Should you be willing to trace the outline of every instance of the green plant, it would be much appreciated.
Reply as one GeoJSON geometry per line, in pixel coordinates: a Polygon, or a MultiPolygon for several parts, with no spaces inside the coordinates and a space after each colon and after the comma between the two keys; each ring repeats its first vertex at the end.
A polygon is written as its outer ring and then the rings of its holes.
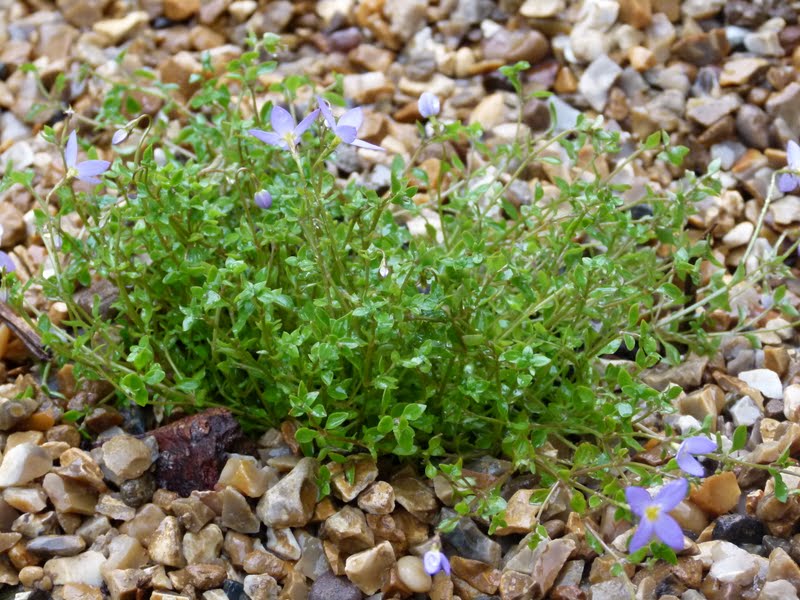
{"type": "MultiPolygon", "coordinates": [[[[338,182],[327,166],[345,133],[316,121],[298,144],[284,149],[259,142],[245,132],[266,127],[274,104],[267,102],[256,112],[260,75],[276,66],[259,60],[262,51],[273,51],[277,39],[266,37],[217,76],[208,62],[190,105],[167,104],[182,115],[183,127],[174,135],[163,121],[141,117],[127,123],[122,113],[133,108],[128,81],[114,82],[94,125],[108,129],[123,127],[132,140],[112,166],[104,188],[79,194],[66,181],[41,202],[36,221],[52,241],[60,239],[62,260],[53,275],[32,280],[69,307],[69,319],[56,325],[41,313],[36,320],[44,340],[62,360],[74,362],[82,375],[110,380],[122,399],[164,407],[227,405],[250,429],[260,429],[290,417],[297,421],[296,437],[304,452],[338,460],[353,451],[421,457],[434,475],[439,456],[503,452],[518,467],[540,472],[543,489],[560,480],[574,486],[573,508],[580,511],[606,501],[625,502],[617,469],[648,473],[630,462],[631,451],[640,450],[641,423],[651,414],[669,409],[678,389],[658,392],[638,381],[636,373],[663,360],[676,364],[684,352],[712,347],[697,309],[726,304],[731,287],[750,275],[738,269],[733,280],[714,279],[694,301],[684,286],[700,284],[700,261],[712,260],[705,240],[693,241],[683,228],[696,200],[718,190],[713,177],[688,174],[668,192],[649,191],[635,205],[624,202],[614,176],[638,156],[650,155],[678,166],[687,149],[670,146],[667,134],[655,133],[626,159],[614,158],[620,150],[620,135],[582,117],[575,128],[534,138],[522,135],[507,145],[486,144],[480,126],[435,120],[419,127],[423,142],[409,162],[390,156],[391,178],[385,188],[338,182]],[[532,169],[565,168],[550,186],[542,176],[531,188],[530,202],[512,203],[511,186],[532,169]],[[74,293],[102,279],[117,293],[108,313],[97,300],[89,310],[74,300],[74,293]],[[60,216],[79,215],[83,230],[67,230],[46,208],[54,200],[60,216]],[[440,156],[435,179],[416,163],[427,147],[440,156]],[[623,365],[602,360],[624,346],[633,359],[623,365]],[[272,196],[269,204],[253,198],[263,189],[272,196]],[[614,160],[612,173],[604,175],[601,162],[614,160]],[[417,236],[406,223],[425,223],[417,236]]],[[[292,110],[310,96],[311,81],[292,76],[272,88],[292,110]]],[[[493,516],[503,509],[496,493],[481,500],[493,516]]],[[[72,122],[60,133],[45,127],[46,138],[62,146],[72,122]]],[[[517,66],[504,71],[524,99],[517,66]]],[[[12,174],[8,181],[34,190],[26,174],[12,174]]],[[[170,89],[154,82],[143,91],[166,97],[170,89]]],[[[323,94],[333,104],[345,104],[334,88],[323,94]]],[[[756,275],[764,276],[780,261],[778,256],[756,275]]],[[[17,286],[15,299],[22,308],[24,286],[17,286]]]]}

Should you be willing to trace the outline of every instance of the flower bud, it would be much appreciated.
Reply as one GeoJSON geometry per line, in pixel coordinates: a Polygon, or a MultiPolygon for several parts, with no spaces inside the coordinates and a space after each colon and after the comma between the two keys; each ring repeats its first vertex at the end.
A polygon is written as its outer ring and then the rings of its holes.
{"type": "Polygon", "coordinates": [[[434,94],[430,92],[424,92],[420,97],[418,101],[418,108],[420,115],[424,118],[428,118],[439,114],[440,110],[440,102],[438,97],[434,94]]]}
{"type": "Polygon", "coordinates": [[[262,209],[269,209],[272,205],[273,200],[271,195],[269,191],[262,189],[254,195],[254,201],[257,206],[262,209]]]}

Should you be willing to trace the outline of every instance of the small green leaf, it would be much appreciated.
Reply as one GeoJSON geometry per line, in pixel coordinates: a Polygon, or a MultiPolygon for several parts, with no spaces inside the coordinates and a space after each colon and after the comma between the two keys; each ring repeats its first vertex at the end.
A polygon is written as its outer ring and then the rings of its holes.
{"type": "Polygon", "coordinates": [[[744,448],[747,442],[748,436],[748,429],[746,425],[740,425],[736,427],[734,432],[731,449],[732,451],[736,451],[740,450],[744,448]]]}
{"type": "Polygon", "coordinates": [[[317,438],[317,432],[308,428],[301,427],[296,430],[295,434],[295,438],[299,443],[304,444],[309,443],[313,441],[317,438]]]}

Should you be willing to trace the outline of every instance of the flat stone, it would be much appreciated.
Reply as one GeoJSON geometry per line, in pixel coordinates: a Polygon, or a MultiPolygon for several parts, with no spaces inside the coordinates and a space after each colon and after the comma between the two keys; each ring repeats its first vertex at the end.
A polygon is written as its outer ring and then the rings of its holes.
{"type": "Polygon", "coordinates": [[[330,572],[322,574],[318,577],[309,590],[308,600],[360,600],[364,597],[357,586],[344,577],[337,577],[330,572]]]}
{"type": "Polygon", "coordinates": [[[800,83],[792,82],[782,90],[775,92],[771,94],[765,105],[766,111],[772,118],[779,117],[786,123],[792,133],[793,138],[800,136],[800,83]]]}
{"type": "Polygon", "coordinates": [[[498,589],[500,584],[501,572],[490,565],[482,562],[463,558],[458,556],[453,556],[450,560],[451,568],[453,574],[463,580],[478,591],[488,595],[493,595],[498,589]]]}
{"type": "Polygon", "coordinates": [[[107,559],[101,552],[90,550],[76,556],[50,559],[44,565],[45,574],[50,577],[54,585],[64,585],[70,583],[76,583],[99,587],[103,585],[103,579],[101,573],[101,568],[107,559]]]}
{"type": "Polygon", "coordinates": [[[429,522],[435,515],[439,507],[439,503],[433,490],[425,483],[416,477],[403,476],[392,480],[391,484],[393,489],[396,503],[403,507],[410,513],[422,521],[429,522]]]}
{"type": "Polygon", "coordinates": [[[26,551],[45,557],[61,556],[66,557],[73,556],[80,553],[85,549],[86,545],[85,541],[79,536],[75,535],[47,535],[40,536],[28,542],[26,546],[26,551]]]}
{"type": "Polygon", "coordinates": [[[701,556],[710,555],[710,570],[708,575],[722,583],[731,583],[744,586],[750,585],[760,568],[755,556],[741,549],[734,544],[724,541],[714,541],[700,544],[701,556]]]}
{"type": "Polygon", "coordinates": [[[22,512],[33,513],[37,513],[44,510],[47,505],[47,497],[41,488],[25,487],[14,487],[3,490],[2,497],[5,502],[10,506],[22,512]]]}
{"type": "Polygon", "coordinates": [[[582,93],[593,109],[599,112],[605,108],[608,97],[608,93],[611,87],[622,72],[622,68],[614,61],[606,55],[602,54],[592,61],[581,77],[578,84],[578,90],[582,93]]]}
{"type": "Polygon", "coordinates": [[[115,475],[118,481],[135,479],[141,476],[150,468],[154,459],[152,451],[149,446],[142,441],[131,436],[123,435],[113,437],[102,445],[102,458],[104,466],[115,475]]]}
{"type": "Polygon", "coordinates": [[[146,543],[149,538],[156,530],[166,517],[166,513],[161,508],[154,504],[150,503],[141,507],[133,519],[119,526],[120,532],[134,537],[142,543],[146,543]]]}
{"type": "Polygon", "coordinates": [[[722,515],[733,509],[738,503],[741,493],[735,474],[729,471],[715,474],[703,480],[700,486],[691,490],[690,497],[693,502],[704,511],[712,515],[722,515]]]}
{"type": "Polygon", "coordinates": [[[763,417],[762,411],[752,398],[748,396],[743,396],[734,403],[729,410],[732,419],[735,426],[743,425],[747,426],[751,426],[755,424],[759,418],[763,417]]]}
{"type": "Polygon", "coordinates": [[[783,399],[783,386],[777,373],[767,369],[753,369],[755,370],[746,371],[739,373],[738,378],[743,381],[749,386],[757,390],[768,398],[783,399]]]}
{"type": "Polygon", "coordinates": [[[10,451],[6,452],[0,465],[0,488],[23,485],[32,481],[48,473],[52,467],[53,461],[44,449],[33,443],[28,442],[13,447],[10,451]]]}
{"type": "Polygon", "coordinates": [[[738,57],[726,61],[720,74],[719,82],[721,86],[736,86],[748,84],[765,72],[769,66],[770,62],[762,58],[752,57],[738,57]]]}
{"type": "Polygon", "coordinates": [[[539,62],[549,52],[549,44],[546,37],[537,31],[521,29],[510,31],[501,27],[490,37],[482,42],[484,58],[490,60],[500,60],[507,64],[513,64],[519,61],[526,61],[533,65],[539,62]]]}
{"type": "Polygon", "coordinates": [[[737,109],[742,102],[736,94],[727,94],[717,98],[706,96],[695,98],[688,98],[686,105],[686,116],[692,120],[706,127],[710,126],[717,121],[737,109]]]}
{"type": "Polygon", "coordinates": [[[95,515],[95,508],[98,497],[96,492],[88,486],[49,472],[44,478],[42,485],[45,492],[55,508],[60,512],[80,514],[91,516],[95,515]]]}
{"type": "Polygon", "coordinates": [[[164,0],[163,8],[165,17],[174,21],[182,21],[191,17],[199,12],[201,7],[201,0],[164,0]]]}
{"type": "Polygon", "coordinates": [[[565,0],[526,0],[519,9],[519,14],[524,17],[533,18],[548,18],[556,16],[565,9],[565,0]]]}
{"type": "Polygon", "coordinates": [[[136,539],[130,536],[124,534],[120,534],[112,539],[108,544],[108,559],[103,568],[104,574],[115,569],[133,569],[142,567],[147,564],[149,559],[148,554],[140,542],[136,539]]]}
{"type": "Polygon", "coordinates": [[[704,66],[719,63],[730,51],[730,46],[724,29],[718,28],[710,31],[684,35],[679,38],[672,47],[672,52],[682,59],[696,66],[704,66]]]}
{"type": "Polygon", "coordinates": [[[291,529],[287,528],[268,528],[267,533],[267,540],[266,547],[269,551],[286,560],[296,561],[300,559],[302,554],[301,548],[291,529]]]}
{"type": "Polygon", "coordinates": [[[277,579],[283,579],[286,575],[287,571],[287,567],[285,562],[273,554],[262,549],[256,548],[245,556],[242,565],[244,571],[249,574],[267,574],[277,579]]]}
{"type": "Polygon", "coordinates": [[[132,11],[122,17],[114,19],[106,19],[95,22],[92,27],[95,32],[105,37],[109,45],[117,45],[131,35],[135,30],[148,23],[149,17],[147,13],[143,11],[132,11]]]}

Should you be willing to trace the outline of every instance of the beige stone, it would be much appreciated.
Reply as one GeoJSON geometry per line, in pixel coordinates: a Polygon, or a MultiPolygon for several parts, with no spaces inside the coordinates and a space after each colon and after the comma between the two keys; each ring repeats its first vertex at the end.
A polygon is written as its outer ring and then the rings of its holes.
{"type": "Polygon", "coordinates": [[[699,486],[693,488],[690,494],[690,498],[696,505],[707,513],[715,516],[725,514],[734,508],[738,503],[741,493],[735,474],[729,471],[710,476],[703,480],[699,486]]]}
{"type": "Polygon", "coordinates": [[[163,6],[164,13],[167,18],[176,21],[182,21],[191,17],[198,13],[201,7],[201,0],[165,0],[163,6]]]}
{"type": "Polygon", "coordinates": [[[91,516],[95,514],[95,508],[97,501],[97,494],[90,488],[77,482],[49,472],[45,477],[42,486],[54,507],[60,512],[81,514],[91,516]]]}
{"type": "Polygon", "coordinates": [[[372,548],[349,556],[345,563],[345,575],[365,594],[370,595],[376,593],[381,587],[390,570],[396,562],[395,556],[392,546],[387,540],[372,548]]]}
{"type": "Polygon", "coordinates": [[[182,550],[180,527],[176,517],[171,516],[167,516],[161,523],[153,533],[149,541],[148,548],[148,553],[151,559],[155,562],[166,566],[177,567],[184,567],[185,561],[182,550]]]}
{"type": "Polygon", "coordinates": [[[266,472],[260,468],[257,460],[251,456],[232,454],[228,459],[221,473],[216,488],[222,489],[229,485],[245,496],[253,498],[261,497],[266,491],[270,482],[270,478],[266,472]]]}
{"type": "Polygon", "coordinates": [[[25,442],[14,447],[4,455],[0,467],[0,488],[24,485],[46,474],[52,467],[52,458],[39,446],[29,442],[25,442]]]}

